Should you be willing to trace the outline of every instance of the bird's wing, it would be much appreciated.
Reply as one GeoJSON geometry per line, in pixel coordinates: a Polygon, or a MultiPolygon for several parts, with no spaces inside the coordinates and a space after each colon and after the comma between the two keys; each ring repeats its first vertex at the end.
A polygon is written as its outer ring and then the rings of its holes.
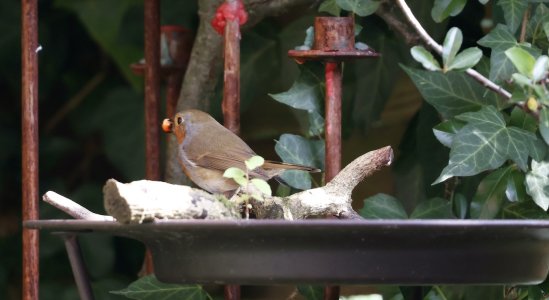
{"type": "Polygon", "coordinates": [[[205,168],[218,170],[223,171],[231,167],[236,167],[245,170],[245,165],[244,160],[248,159],[252,155],[246,155],[246,153],[232,153],[228,151],[223,152],[225,153],[215,152],[207,152],[197,157],[195,161],[194,161],[196,165],[200,166],[205,168]]]}

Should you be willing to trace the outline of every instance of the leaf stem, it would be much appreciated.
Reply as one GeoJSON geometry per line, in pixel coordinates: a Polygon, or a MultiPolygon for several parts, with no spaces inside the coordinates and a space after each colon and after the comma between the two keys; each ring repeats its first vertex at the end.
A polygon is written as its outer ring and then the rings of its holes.
{"type": "MultiPolygon", "coordinates": [[[[432,49],[440,55],[442,55],[442,45],[438,44],[426,31],[417,19],[407,4],[405,0],[396,0],[398,5],[404,14],[406,18],[419,35],[422,40],[426,43],[426,45],[432,49]]],[[[502,96],[507,100],[511,98],[511,93],[506,90],[502,87],[491,81],[475,70],[473,69],[467,69],[465,72],[471,77],[488,89],[489,89],[502,96]]]]}

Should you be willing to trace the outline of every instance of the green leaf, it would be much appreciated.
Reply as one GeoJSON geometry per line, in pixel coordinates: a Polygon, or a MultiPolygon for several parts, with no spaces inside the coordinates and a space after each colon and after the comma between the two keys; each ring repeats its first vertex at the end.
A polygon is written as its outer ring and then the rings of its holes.
{"type": "Polygon", "coordinates": [[[465,74],[460,72],[449,72],[444,74],[439,72],[433,72],[409,68],[402,65],[401,66],[411,78],[422,95],[427,102],[435,107],[444,118],[448,118],[465,112],[477,110],[486,105],[501,106],[500,101],[493,92],[487,92],[485,88],[465,74]]]}
{"type": "Polygon", "coordinates": [[[528,38],[530,38],[533,44],[546,49],[549,45],[547,36],[545,32],[545,24],[549,22],[549,10],[545,4],[541,3],[537,5],[537,6],[533,14],[528,23],[526,32],[528,38]]]}
{"type": "Polygon", "coordinates": [[[308,113],[308,120],[309,126],[308,124],[309,129],[308,132],[309,136],[315,136],[320,137],[323,135],[325,126],[325,121],[324,119],[319,113],[315,112],[310,112],[312,113],[308,113]]]}
{"type": "Polygon", "coordinates": [[[432,198],[419,203],[412,213],[410,217],[412,219],[455,219],[452,209],[452,203],[446,199],[440,198],[432,198]]]}
{"type": "Polygon", "coordinates": [[[373,14],[378,8],[381,2],[373,0],[336,0],[337,5],[343,10],[350,11],[362,17],[364,17],[373,14]]]}
{"type": "Polygon", "coordinates": [[[270,196],[272,195],[272,191],[269,185],[265,180],[256,178],[252,178],[254,179],[251,179],[251,183],[262,193],[265,195],[270,196]]]}
{"type": "MultiPolygon", "coordinates": [[[[297,135],[287,134],[283,134],[276,143],[275,148],[276,152],[284,162],[313,166],[322,169],[324,168],[324,155],[325,157],[324,142],[321,140],[309,140],[297,135]]],[[[280,176],[284,181],[294,188],[303,189],[309,189],[311,186],[311,179],[310,174],[304,171],[291,170],[283,172],[280,176]]]]}
{"type": "Polygon", "coordinates": [[[532,201],[521,201],[523,202],[518,202],[510,204],[504,207],[503,212],[503,218],[508,219],[548,219],[549,215],[538,206],[532,201]]]}
{"type": "Polygon", "coordinates": [[[141,79],[133,74],[129,65],[138,61],[143,57],[142,42],[141,38],[143,29],[138,26],[125,26],[129,11],[132,7],[144,5],[138,1],[128,0],[111,1],[109,0],[82,0],[78,1],[66,0],[56,0],[55,5],[66,9],[75,13],[82,22],[91,36],[101,47],[101,48],[113,58],[117,66],[127,79],[137,90],[141,85],[141,79]]]}
{"type": "Polygon", "coordinates": [[[535,63],[535,58],[529,53],[525,50],[521,48],[515,46],[505,51],[505,55],[509,58],[520,73],[528,77],[532,78],[532,71],[534,67],[535,63]]]}
{"type": "Polygon", "coordinates": [[[510,174],[508,180],[505,192],[506,197],[509,201],[514,202],[525,201],[528,197],[526,192],[525,181],[525,174],[519,170],[513,169],[510,174]]]}
{"type": "Polygon", "coordinates": [[[341,10],[339,6],[337,5],[336,0],[325,0],[319,7],[319,12],[326,12],[334,16],[340,16],[341,10]]]}
{"type": "Polygon", "coordinates": [[[479,0],[480,3],[484,5],[487,3],[488,3],[489,0],[479,0]]]}
{"type": "MultiPolygon", "coordinates": [[[[309,26],[306,30],[306,35],[303,45],[295,47],[296,50],[309,50],[312,48],[314,41],[314,30],[313,26],[309,26]]],[[[333,1],[335,0],[331,0],[333,1]]]]}
{"type": "Polygon", "coordinates": [[[324,299],[324,286],[306,285],[298,285],[297,287],[298,291],[301,296],[305,297],[306,300],[320,300],[324,299]]]}
{"type": "Polygon", "coordinates": [[[454,137],[457,133],[465,124],[465,123],[453,118],[442,122],[437,125],[433,128],[433,132],[438,141],[446,147],[450,148],[454,137]]]}
{"type": "Polygon", "coordinates": [[[547,39],[549,39],[549,22],[544,22],[543,25],[543,29],[545,33],[547,39]]]}
{"type": "Polygon", "coordinates": [[[320,111],[320,99],[322,99],[322,94],[323,84],[320,78],[310,69],[304,66],[300,66],[301,74],[288,91],[276,94],[268,94],[274,99],[279,102],[287,105],[293,108],[308,111],[306,112],[320,111]]]}
{"type": "Polygon", "coordinates": [[[462,194],[455,194],[453,198],[453,210],[455,215],[460,219],[464,219],[467,217],[468,207],[468,202],[464,195],[462,194]]]}
{"type": "Polygon", "coordinates": [[[445,19],[450,16],[455,16],[461,12],[465,6],[467,0],[435,0],[431,13],[432,18],[438,23],[442,22],[445,19]]]}
{"type": "Polygon", "coordinates": [[[479,62],[483,55],[481,50],[476,47],[472,47],[466,49],[458,54],[452,62],[447,67],[447,71],[452,70],[460,71],[472,68],[479,62]]]}
{"type": "Polygon", "coordinates": [[[549,57],[545,55],[541,55],[541,56],[537,58],[534,66],[532,72],[532,78],[534,82],[537,82],[541,80],[546,77],[548,69],[549,57]]]}
{"type": "Polygon", "coordinates": [[[523,129],[527,131],[534,132],[537,130],[537,120],[531,115],[527,113],[522,109],[518,107],[516,107],[512,110],[511,114],[511,117],[509,121],[509,125],[523,129]]]}
{"type": "Polygon", "coordinates": [[[457,116],[458,119],[469,123],[462,128],[454,138],[450,154],[450,161],[434,184],[439,183],[453,176],[469,176],[478,174],[483,171],[495,169],[499,167],[507,160],[514,160],[521,169],[526,170],[528,155],[531,154],[531,149],[536,138],[533,133],[514,127],[507,127],[503,117],[493,106],[487,106],[476,112],[471,113],[467,113],[457,116]]]}
{"type": "Polygon", "coordinates": [[[538,49],[521,44],[518,44],[514,36],[509,30],[507,26],[500,24],[498,24],[491,32],[477,42],[482,46],[492,48],[490,63],[491,67],[489,76],[490,80],[499,83],[503,81],[508,80],[515,71],[513,64],[510,59],[506,56],[505,51],[512,47],[517,46],[524,50],[528,51],[532,56],[537,57],[542,53],[538,49]]]}
{"type": "Polygon", "coordinates": [[[526,188],[527,192],[533,199],[535,203],[545,211],[549,208],[549,161],[544,161],[538,162],[532,159],[531,166],[531,171],[526,174],[526,188]]]}
{"type": "Polygon", "coordinates": [[[455,56],[461,47],[463,39],[462,33],[460,29],[456,27],[452,27],[448,32],[444,40],[442,52],[443,65],[445,70],[448,70],[449,65],[453,62],[455,56]]]}
{"type": "Polygon", "coordinates": [[[389,195],[380,193],[364,200],[364,207],[358,212],[361,216],[367,219],[407,219],[408,217],[406,212],[400,202],[395,198],[389,195]]]}
{"type": "Polygon", "coordinates": [[[540,120],[539,127],[540,133],[546,145],[549,145],[549,108],[545,107],[540,111],[540,120]]]}
{"type": "Polygon", "coordinates": [[[254,156],[245,161],[245,164],[248,170],[250,171],[255,169],[263,165],[265,161],[262,156],[254,156]]]}
{"type": "Polygon", "coordinates": [[[412,56],[416,61],[420,62],[425,69],[432,71],[437,71],[441,70],[439,63],[435,59],[432,54],[428,51],[422,46],[413,46],[410,51],[412,56]]]}
{"type": "Polygon", "coordinates": [[[235,182],[241,186],[245,186],[247,185],[246,174],[243,170],[240,169],[235,167],[231,167],[224,171],[223,177],[230,178],[234,180],[235,182]]]}
{"type": "Polygon", "coordinates": [[[497,4],[501,7],[504,14],[505,21],[511,32],[515,33],[521,22],[524,14],[528,6],[528,1],[520,0],[499,0],[497,4]]]}
{"type": "Polygon", "coordinates": [[[479,185],[476,193],[471,204],[471,217],[477,219],[493,219],[500,213],[505,199],[505,194],[512,169],[512,167],[506,167],[493,172],[484,178],[479,185]]]}
{"type": "Polygon", "coordinates": [[[150,275],[141,278],[131,284],[125,289],[117,291],[112,291],[111,293],[124,296],[128,298],[135,299],[150,300],[154,299],[173,300],[201,300],[212,299],[199,285],[191,285],[169,284],[163,283],[157,280],[154,275],[150,275]]]}

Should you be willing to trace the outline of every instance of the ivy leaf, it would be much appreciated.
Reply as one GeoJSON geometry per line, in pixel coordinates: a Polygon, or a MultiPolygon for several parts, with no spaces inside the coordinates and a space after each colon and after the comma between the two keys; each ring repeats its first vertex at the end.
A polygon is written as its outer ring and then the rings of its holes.
{"type": "Polygon", "coordinates": [[[314,41],[314,30],[313,26],[309,26],[306,30],[306,35],[303,45],[295,47],[296,50],[309,50],[312,48],[314,41]]]}
{"type": "Polygon", "coordinates": [[[457,133],[465,124],[465,123],[453,118],[442,122],[437,125],[433,128],[433,132],[438,141],[446,147],[450,148],[454,137],[457,133]]]}
{"type": "Polygon", "coordinates": [[[445,19],[450,16],[455,16],[461,12],[465,6],[467,0],[435,0],[431,13],[432,18],[438,23],[442,22],[445,19]]]}
{"type": "Polygon", "coordinates": [[[292,86],[288,91],[276,94],[268,94],[275,100],[296,109],[305,110],[308,112],[315,111],[319,111],[320,107],[319,102],[322,97],[322,87],[323,89],[322,81],[314,74],[312,70],[306,67],[300,67],[301,73],[292,86]]]}
{"type": "Polygon", "coordinates": [[[549,208],[549,161],[544,161],[538,162],[532,159],[531,166],[531,171],[526,174],[526,188],[527,192],[533,199],[535,203],[545,211],[549,208]]]}
{"type": "Polygon", "coordinates": [[[131,284],[125,289],[117,291],[112,291],[111,293],[124,296],[128,298],[134,299],[151,300],[155,299],[172,300],[201,300],[212,299],[199,285],[190,285],[168,284],[158,281],[154,275],[150,275],[141,278],[131,284]]]}
{"type": "Polygon", "coordinates": [[[498,5],[502,8],[504,15],[505,21],[508,27],[512,33],[515,33],[521,22],[524,14],[528,6],[528,1],[520,0],[499,0],[498,5]]]}
{"type": "Polygon", "coordinates": [[[444,69],[448,71],[448,67],[453,61],[455,56],[461,47],[463,39],[462,33],[460,29],[456,27],[452,27],[448,32],[444,40],[442,54],[444,69]]]}
{"type": "Polygon", "coordinates": [[[508,219],[548,219],[549,215],[538,206],[532,201],[524,201],[510,204],[506,206],[503,210],[503,218],[508,219]]]}
{"type": "Polygon", "coordinates": [[[248,170],[253,170],[263,165],[265,161],[262,156],[254,156],[244,162],[248,170]]]}
{"type": "Polygon", "coordinates": [[[513,160],[521,169],[526,170],[528,156],[531,152],[531,148],[536,138],[533,133],[514,127],[506,127],[505,121],[502,115],[492,106],[487,106],[476,112],[468,113],[457,116],[458,119],[469,123],[462,128],[454,138],[452,145],[449,164],[444,169],[439,177],[433,184],[439,183],[453,176],[469,176],[478,174],[483,171],[495,169],[499,167],[508,159],[513,160]]]}
{"type": "Polygon", "coordinates": [[[433,72],[409,68],[405,66],[401,65],[413,81],[425,100],[436,108],[439,113],[445,118],[449,118],[462,113],[477,110],[486,105],[501,106],[500,101],[493,92],[487,92],[485,88],[463,73],[457,72],[449,72],[444,74],[440,72],[433,72]]]}
{"type": "Polygon", "coordinates": [[[508,183],[512,169],[511,166],[497,170],[491,173],[482,180],[479,185],[476,193],[471,204],[471,217],[477,219],[493,219],[498,215],[502,208],[508,183]]]}
{"type": "Polygon", "coordinates": [[[325,0],[319,7],[319,12],[326,12],[334,16],[340,16],[341,10],[339,6],[337,5],[336,0],[325,0]]]}
{"type": "Polygon", "coordinates": [[[523,75],[531,78],[533,69],[535,64],[535,58],[529,53],[525,50],[521,48],[515,46],[505,51],[505,55],[509,58],[518,71],[523,75]]]}
{"type": "Polygon", "coordinates": [[[395,198],[386,194],[380,193],[364,200],[364,207],[358,212],[361,216],[367,219],[407,219],[408,217],[406,212],[400,202],[395,198]]]}
{"type": "Polygon", "coordinates": [[[472,47],[466,49],[458,54],[454,59],[447,67],[447,71],[453,70],[460,71],[472,68],[479,62],[483,55],[481,50],[476,47],[472,47]]]}
{"type": "Polygon", "coordinates": [[[246,173],[242,170],[238,168],[234,167],[233,167],[226,169],[223,175],[223,177],[230,178],[234,180],[235,182],[241,186],[246,186],[247,182],[246,177],[246,173]]]}
{"type": "Polygon", "coordinates": [[[320,300],[324,299],[324,287],[322,286],[308,285],[298,285],[297,287],[299,294],[306,298],[304,299],[311,300],[320,300]]]}
{"type": "Polygon", "coordinates": [[[518,43],[513,35],[509,30],[507,26],[500,24],[498,24],[491,32],[478,41],[481,46],[488,47],[492,50],[490,61],[491,68],[489,76],[490,80],[498,83],[509,79],[514,72],[515,69],[512,62],[505,54],[506,50],[512,47],[517,46],[524,50],[528,51],[533,57],[538,57],[541,53],[539,49],[527,46],[528,45],[518,43]]]}
{"type": "Polygon", "coordinates": [[[446,199],[440,198],[432,198],[419,203],[412,213],[410,217],[412,219],[455,219],[452,209],[452,203],[446,199]]]}
{"type": "Polygon", "coordinates": [[[510,174],[508,180],[505,192],[506,197],[509,201],[514,202],[524,201],[529,198],[527,198],[525,183],[525,174],[519,170],[513,169],[510,174]]]}
{"type": "Polygon", "coordinates": [[[381,2],[373,0],[336,0],[337,5],[343,10],[350,11],[362,17],[364,17],[373,14],[378,8],[381,2]]]}
{"type": "Polygon", "coordinates": [[[441,70],[439,63],[436,60],[431,53],[422,46],[413,46],[410,51],[413,58],[420,63],[421,63],[424,68],[431,71],[437,71],[441,70]]]}
{"type": "Polygon", "coordinates": [[[253,178],[252,180],[251,178],[251,183],[263,194],[269,196],[273,195],[272,194],[272,191],[268,183],[264,180],[257,178],[253,178]]]}
{"type": "MultiPolygon", "coordinates": [[[[322,169],[324,168],[324,155],[325,157],[324,142],[321,140],[311,141],[297,135],[287,134],[283,134],[276,143],[275,148],[276,152],[284,162],[293,163],[316,167],[322,169]]],[[[310,174],[304,171],[291,170],[283,172],[280,176],[283,180],[291,186],[298,189],[309,189],[311,186],[311,179],[310,174]]]]}
{"type": "Polygon", "coordinates": [[[541,55],[541,56],[537,58],[534,66],[532,72],[532,78],[534,82],[537,82],[541,80],[546,77],[548,69],[549,63],[549,57],[545,55],[541,55]]]}
{"type": "Polygon", "coordinates": [[[535,118],[531,115],[527,113],[522,109],[516,107],[512,110],[511,115],[511,117],[509,121],[509,125],[512,126],[520,128],[531,132],[535,132],[537,129],[537,122],[535,118]]]}
{"type": "Polygon", "coordinates": [[[468,202],[464,195],[462,194],[455,194],[453,198],[453,207],[455,215],[460,219],[465,219],[467,215],[468,209],[468,202]]]}
{"type": "Polygon", "coordinates": [[[539,46],[546,49],[549,45],[547,36],[545,32],[545,24],[549,22],[549,9],[544,3],[538,4],[532,17],[528,23],[527,30],[527,37],[531,39],[532,43],[539,46]]]}
{"type": "Polygon", "coordinates": [[[546,145],[549,145],[549,108],[545,107],[540,111],[540,120],[539,127],[540,133],[546,145]]]}

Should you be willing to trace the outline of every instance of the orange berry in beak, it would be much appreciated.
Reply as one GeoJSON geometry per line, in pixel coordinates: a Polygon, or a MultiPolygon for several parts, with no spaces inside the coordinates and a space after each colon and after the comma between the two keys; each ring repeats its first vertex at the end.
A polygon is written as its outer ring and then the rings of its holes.
{"type": "Polygon", "coordinates": [[[163,120],[162,126],[162,130],[166,133],[171,133],[173,130],[173,121],[170,120],[172,119],[167,118],[163,120]]]}

